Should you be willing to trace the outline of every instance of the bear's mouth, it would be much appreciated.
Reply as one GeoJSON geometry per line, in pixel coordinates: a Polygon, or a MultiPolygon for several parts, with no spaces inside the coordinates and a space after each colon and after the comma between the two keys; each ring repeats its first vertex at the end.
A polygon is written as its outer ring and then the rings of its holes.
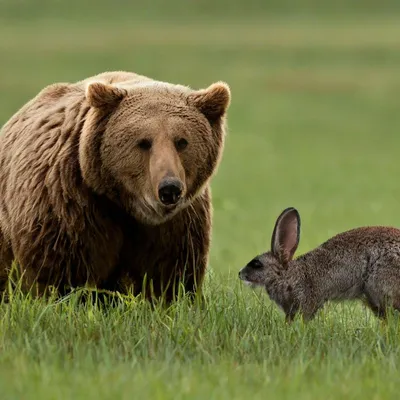
{"type": "Polygon", "coordinates": [[[160,211],[159,214],[162,217],[170,217],[176,214],[182,207],[183,202],[179,201],[178,203],[171,205],[161,205],[158,207],[160,211]]]}
{"type": "Polygon", "coordinates": [[[166,205],[159,203],[152,207],[154,214],[155,219],[159,220],[159,224],[165,222],[169,220],[177,214],[183,207],[184,201],[180,201],[175,204],[167,205],[166,205]]]}
{"type": "Polygon", "coordinates": [[[188,204],[183,197],[175,204],[167,205],[163,204],[155,199],[146,197],[144,199],[135,203],[132,211],[135,216],[142,222],[146,224],[153,225],[159,225],[164,223],[170,220],[188,204]]]}

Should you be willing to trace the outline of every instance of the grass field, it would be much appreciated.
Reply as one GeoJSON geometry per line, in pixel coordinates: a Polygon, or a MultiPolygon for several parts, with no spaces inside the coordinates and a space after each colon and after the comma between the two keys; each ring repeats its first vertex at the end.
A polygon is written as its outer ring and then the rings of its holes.
{"type": "Polygon", "coordinates": [[[130,300],[105,312],[93,306],[82,307],[74,296],[58,303],[17,298],[9,305],[0,305],[0,399],[9,399],[236,399],[297,398],[397,399],[400,386],[400,320],[394,315],[384,327],[360,304],[330,304],[307,326],[298,321],[286,327],[283,316],[264,294],[241,286],[236,272],[255,254],[267,250],[275,218],[284,207],[297,206],[303,221],[299,255],[336,233],[359,225],[384,224],[399,226],[400,172],[400,7],[395,1],[369,2],[361,9],[356,4],[343,16],[336,10],[310,7],[311,1],[264,2],[252,0],[247,14],[243,4],[236,8],[219,5],[211,17],[212,2],[208,1],[204,9],[191,3],[182,19],[176,12],[183,3],[176,0],[163,7],[160,1],[136,13],[133,4],[108,9],[100,7],[93,13],[87,3],[79,13],[79,1],[59,3],[0,0],[0,124],[4,123],[17,109],[49,82],[78,80],[105,70],[123,69],[198,88],[221,79],[231,84],[232,103],[229,113],[229,134],[222,164],[213,184],[214,224],[210,267],[205,286],[206,308],[191,307],[184,298],[167,311],[130,300]]]}

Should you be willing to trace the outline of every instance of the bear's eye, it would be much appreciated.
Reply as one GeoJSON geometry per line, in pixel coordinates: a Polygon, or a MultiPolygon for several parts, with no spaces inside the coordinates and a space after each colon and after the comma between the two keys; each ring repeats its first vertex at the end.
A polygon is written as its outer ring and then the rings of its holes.
{"type": "Polygon", "coordinates": [[[143,139],[139,141],[138,146],[143,150],[149,150],[151,148],[152,144],[153,143],[149,140],[147,139],[143,139]]]}
{"type": "Polygon", "coordinates": [[[186,139],[182,138],[177,140],[176,139],[175,145],[177,150],[180,151],[184,150],[187,147],[188,143],[186,139]]]}

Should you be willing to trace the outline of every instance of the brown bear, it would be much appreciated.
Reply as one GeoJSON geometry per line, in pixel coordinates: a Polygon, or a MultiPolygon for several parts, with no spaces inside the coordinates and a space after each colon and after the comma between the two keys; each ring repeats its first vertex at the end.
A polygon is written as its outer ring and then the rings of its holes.
{"type": "Polygon", "coordinates": [[[0,288],[3,292],[14,260],[25,292],[33,290],[35,295],[43,295],[51,285],[62,293],[69,289],[87,285],[109,291],[132,292],[137,294],[148,288],[147,294],[171,300],[180,281],[188,293],[196,293],[201,286],[208,261],[212,217],[210,181],[219,164],[224,145],[226,114],[230,101],[230,89],[226,83],[218,82],[200,91],[183,86],[154,80],[134,73],[117,71],[103,73],[75,83],[59,83],[48,86],[19,110],[2,128],[0,135],[0,288]]]}

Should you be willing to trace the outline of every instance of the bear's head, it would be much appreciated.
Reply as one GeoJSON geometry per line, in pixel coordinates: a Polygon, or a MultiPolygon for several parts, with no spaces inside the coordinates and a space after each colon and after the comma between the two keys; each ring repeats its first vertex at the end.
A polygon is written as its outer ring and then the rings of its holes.
{"type": "Polygon", "coordinates": [[[218,166],[223,149],[225,133],[225,117],[230,101],[230,91],[228,85],[222,82],[215,83],[203,90],[193,90],[183,86],[148,80],[140,82],[122,82],[118,83],[92,82],[86,85],[85,100],[90,107],[83,125],[79,151],[81,169],[84,180],[96,193],[106,195],[119,204],[129,213],[141,222],[154,225],[163,223],[192,202],[203,190],[218,166]]]}

